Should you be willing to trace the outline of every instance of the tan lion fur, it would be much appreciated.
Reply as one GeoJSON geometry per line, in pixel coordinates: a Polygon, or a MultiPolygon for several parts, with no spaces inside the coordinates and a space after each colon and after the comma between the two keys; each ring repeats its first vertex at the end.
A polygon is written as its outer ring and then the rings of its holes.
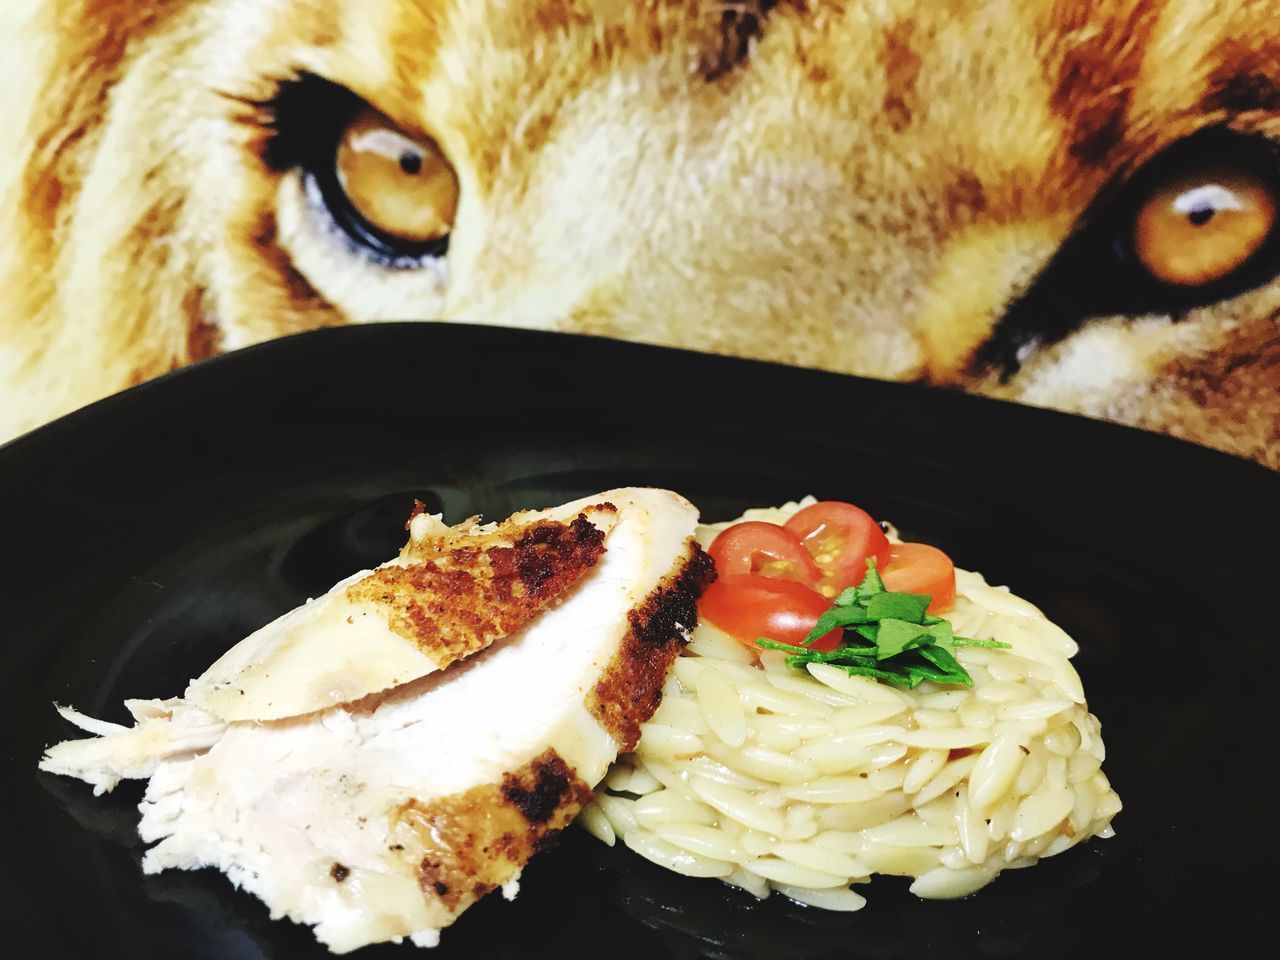
{"type": "Polygon", "coordinates": [[[1043,269],[1103,187],[1182,137],[1213,124],[1280,137],[1280,2],[1207,0],[819,0],[733,5],[699,0],[6,0],[0,18],[0,287],[0,377],[5,389],[0,438],[211,353],[322,325],[393,319],[437,318],[595,333],[901,380],[920,380],[1131,423],[1194,439],[1280,468],[1280,281],[1172,319],[1161,315],[1099,317],[1029,356],[1008,384],[972,363],[1006,309],[1043,269]],[[307,201],[297,172],[270,169],[253,106],[302,71],[348,88],[403,126],[434,137],[455,165],[462,192],[447,261],[419,270],[389,270],[351,252],[307,201]]]}

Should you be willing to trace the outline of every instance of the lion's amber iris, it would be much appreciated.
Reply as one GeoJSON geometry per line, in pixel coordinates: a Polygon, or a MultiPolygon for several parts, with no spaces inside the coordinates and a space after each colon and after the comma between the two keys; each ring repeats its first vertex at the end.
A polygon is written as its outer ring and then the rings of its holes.
{"type": "Polygon", "coordinates": [[[1169,284],[1188,287],[1201,286],[1222,279],[1244,264],[1268,239],[1276,220],[1276,199],[1271,185],[1258,176],[1239,171],[1218,171],[1210,169],[1169,179],[1152,191],[1137,214],[1135,225],[1135,250],[1140,261],[1155,278],[1169,284]]]}
{"type": "Polygon", "coordinates": [[[447,236],[452,229],[458,198],[458,183],[453,169],[438,146],[430,139],[412,138],[396,127],[386,116],[366,107],[356,115],[344,131],[338,145],[336,160],[338,180],[352,207],[371,227],[392,240],[413,244],[426,243],[447,236]]]}

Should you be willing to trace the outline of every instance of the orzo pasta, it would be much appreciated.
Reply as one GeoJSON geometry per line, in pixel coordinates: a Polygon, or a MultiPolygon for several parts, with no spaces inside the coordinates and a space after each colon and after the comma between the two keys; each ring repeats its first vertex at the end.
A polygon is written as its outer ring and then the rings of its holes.
{"type": "MultiPolygon", "coordinates": [[[[765,898],[772,890],[812,906],[836,910],[859,910],[866,901],[850,887],[880,873],[912,877],[911,891],[923,898],[958,897],[983,887],[1004,869],[1026,866],[1094,836],[1109,837],[1121,803],[1101,769],[1105,754],[1098,721],[1088,709],[1079,677],[1069,662],[1077,645],[1035,607],[972,572],[956,570],[957,601],[947,615],[958,635],[1006,642],[1010,649],[960,648],[955,655],[973,679],[972,687],[925,682],[911,690],[899,689],[817,662],[802,670],[787,667],[782,653],[755,652],[704,621],[666,682],[663,701],[633,753],[620,758],[580,819],[585,828],[609,844],[620,840],[637,853],[679,874],[717,878],[765,898]]],[[[745,518],[781,523],[804,503],[746,513],[745,518]]],[[[723,525],[700,527],[699,538],[708,545],[723,525]]]]}

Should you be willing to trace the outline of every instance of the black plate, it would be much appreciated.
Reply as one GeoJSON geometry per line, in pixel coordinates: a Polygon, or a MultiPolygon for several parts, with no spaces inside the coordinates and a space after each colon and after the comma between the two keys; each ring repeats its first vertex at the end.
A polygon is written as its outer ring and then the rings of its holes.
{"type": "MultiPolygon", "coordinates": [[[[1207,946],[1226,956],[1272,928],[1262,904],[1277,861],[1274,680],[1279,675],[1274,607],[1280,537],[1280,476],[1199,447],[1105,424],[948,393],[592,339],[458,326],[391,325],[306,334],[213,360],[100,403],[0,449],[4,601],[0,606],[7,917],[4,939],[43,957],[304,957],[324,955],[305,929],[268,919],[264,906],[212,871],[141,876],[135,783],[97,799],[83,783],[35,773],[43,746],[72,734],[50,706],[56,700],[119,721],[124,697],[174,696],[229,643],[349,573],[393,554],[414,497],[455,521],[476,511],[494,517],[624,484],[654,484],[684,492],[713,520],[808,493],[855,501],[1036,602],[1081,641],[1078,665],[1110,749],[1105,768],[1125,803],[1114,840],[1090,842],[956,902],[918,902],[900,878],[876,878],[863,911],[849,916],[750,900],[712,881],[687,881],[572,830],[560,849],[534,862],[514,904],[489,897],[448,930],[435,957],[1072,957],[1141,945],[1149,955],[1196,955],[1207,946]]],[[[380,946],[360,956],[413,956],[413,947],[380,946]]]]}

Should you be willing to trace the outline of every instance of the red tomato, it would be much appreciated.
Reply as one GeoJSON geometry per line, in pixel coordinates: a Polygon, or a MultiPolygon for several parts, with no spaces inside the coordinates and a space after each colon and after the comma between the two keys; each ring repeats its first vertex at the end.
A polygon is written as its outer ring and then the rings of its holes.
{"type": "MultiPolygon", "coordinates": [[[[755,639],[762,637],[795,645],[800,645],[818,619],[830,606],[830,602],[816,591],[797,582],[748,573],[723,575],[706,589],[699,603],[699,612],[708,621],[737,640],[757,650],[755,639]]],[[[832,650],[838,645],[843,631],[837,628],[814,642],[810,649],[832,650]]]]}
{"type": "Polygon", "coordinates": [[[928,613],[937,613],[951,607],[955,600],[956,587],[954,566],[950,558],[942,551],[932,546],[919,543],[891,544],[889,559],[881,574],[884,585],[888,591],[921,594],[931,594],[933,598],[928,608],[928,613]]]}
{"type": "Polygon", "coordinates": [[[831,596],[848,586],[860,583],[866,575],[866,560],[874,557],[882,570],[889,556],[889,543],[879,525],[869,514],[852,504],[835,501],[822,501],[801,509],[786,522],[785,527],[796,535],[810,551],[824,575],[819,588],[824,595],[831,596]]]}
{"type": "Polygon", "coordinates": [[[812,556],[795,534],[776,524],[756,521],[747,521],[728,527],[717,536],[708,550],[720,576],[753,573],[780,579],[794,580],[809,586],[815,586],[822,575],[812,556]]]}

